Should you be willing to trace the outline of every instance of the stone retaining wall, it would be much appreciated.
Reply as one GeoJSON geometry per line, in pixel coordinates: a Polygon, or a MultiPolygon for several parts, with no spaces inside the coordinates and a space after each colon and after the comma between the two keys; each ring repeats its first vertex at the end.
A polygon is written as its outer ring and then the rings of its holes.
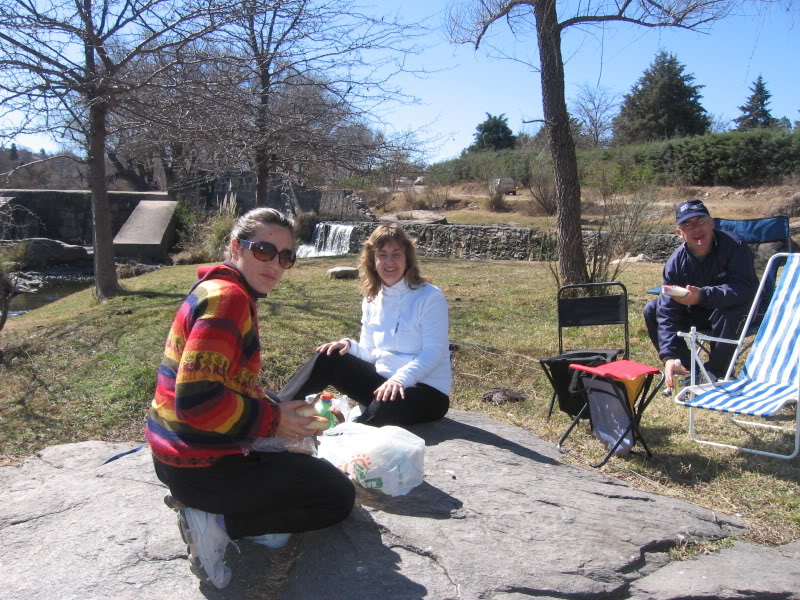
{"type": "MultiPolygon", "coordinates": [[[[469,226],[436,224],[402,223],[403,228],[417,241],[418,253],[422,256],[449,258],[507,260],[557,260],[557,247],[554,234],[531,228],[490,226],[469,226]]],[[[648,237],[643,248],[635,250],[633,254],[643,253],[652,261],[663,262],[680,243],[676,235],[653,235],[648,237]]],[[[350,240],[350,253],[358,253],[363,243],[375,227],[375,223],[358,222],[355,227],[350,240]]],[[[594,232],[584,231],[584,242],[588,250],[592,249],[596,236],[594,232]]]]}

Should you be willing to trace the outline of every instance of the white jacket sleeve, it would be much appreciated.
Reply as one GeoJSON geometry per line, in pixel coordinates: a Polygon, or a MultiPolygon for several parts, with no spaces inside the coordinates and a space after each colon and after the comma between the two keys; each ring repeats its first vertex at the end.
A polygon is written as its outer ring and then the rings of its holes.
{"type": "Polygon", "coordinates": [[[397,381],[407,387],[413,386],[418,383],[443,361],[449,360],[449,318],[447,301],[440,289],[426,298],[419,316],[422,349],[413,359],[395,372],[390,378],[397,381]]]}
{"type": "Polygon", "coordinates": [[[374,359],[372,355],[372,342],[371,337],[368,333],[367,328],[369,305],[365,297],[362,301],[361,331],[358,342],[352,339],[348,338],[350,342],[350,353],[363,360],[374,363],[374,359]]]}

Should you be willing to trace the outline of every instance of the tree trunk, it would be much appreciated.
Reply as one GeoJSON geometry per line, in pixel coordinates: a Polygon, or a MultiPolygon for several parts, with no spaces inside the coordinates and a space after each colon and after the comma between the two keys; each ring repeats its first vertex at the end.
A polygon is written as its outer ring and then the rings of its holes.
{"type": "Polygon", "coordinates": [[[557,223],[560,283],[564,285],[589,281],[581,230],[581,195],[574,142],[570,134],[569,119],[564,93],[565,85],[560,43],[561,34],[556,13],[556,0],[544,0],[534,5],[541,67],[541,80],[544,117],[549,136],[549,144],[554,164],[557,205],[557,223]]]}
{"type": "Polygon", "coordinates": [[[256,162],[256,206],[261,207],[267,206],[267,202],[269,189],[270,174],[269,153],[265,148],[263,143],[259,143],[255,158],[256,162]]]}
{"type": "Polygon", "coordinates": [[[89,149],[88,164],[94,226],[94,262],[96,295],[101,301],[119,294],[121,290],[118,283],[115,264],[110,210],[107,190],[105,160],[106,128],[107,106],[96,98],[90,105],[90,121],[88,145],[89,149]]]}
{"type": "MultiPolygon", "coordinates": [[[[0,272],[0,330],[1,332],[6,322],[10,306],[11,297],[14,286],[6,274],[0,272]]],[[[0,360],[2,360],[2,352],[0,352],[0,360]]]]}

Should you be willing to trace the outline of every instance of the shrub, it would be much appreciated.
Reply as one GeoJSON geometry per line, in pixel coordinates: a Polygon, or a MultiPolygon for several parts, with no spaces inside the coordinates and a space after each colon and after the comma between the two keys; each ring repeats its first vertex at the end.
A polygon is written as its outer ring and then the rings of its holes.
{"type": "Polygon", "coordinates": [[[622,257],[636,249],[644,246],[644,241],[654,230],[666,212],[671,209],[658,206],[656,202],[657,193],[655,188],[647,184],[642,184],[635,190],[623,194],[606,192],[601,194],[598,204],[602,209],[602,220],[597,230],[591,233],[587,245],[587,269],[590,282],[614,281],[630,263],[621,261],[614,263],[614,259],[622,257]]]}
{"type": "Polygon", "coordinates": [[[316,226],[320,221],[319,215],[313,211],[307,212],[299,212],[294,218],[296,233],[298,239],[303,243],[310,243],[313,239],[314,233],[316,226]]]}
{"type": "Polygon", "coordinates": [[[501,192],[496,192],[485,199],[484,204],[485,209],[494,212],[504,212],[508,210],[508,206],[505,200],[505,194],[501,192]]]}

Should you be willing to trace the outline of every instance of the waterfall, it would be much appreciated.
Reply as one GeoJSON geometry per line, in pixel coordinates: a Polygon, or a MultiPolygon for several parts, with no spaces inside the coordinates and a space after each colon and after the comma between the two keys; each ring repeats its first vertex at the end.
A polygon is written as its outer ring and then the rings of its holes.
{"type": "Polygon", "coordinates": [[[315,227],[312,243],[301,245],[297,250],[297,256],[303,258],[325,256],[335,256],[349,253],[351,235],[355,225],[332,223],[318,223],[315,227]]]}

